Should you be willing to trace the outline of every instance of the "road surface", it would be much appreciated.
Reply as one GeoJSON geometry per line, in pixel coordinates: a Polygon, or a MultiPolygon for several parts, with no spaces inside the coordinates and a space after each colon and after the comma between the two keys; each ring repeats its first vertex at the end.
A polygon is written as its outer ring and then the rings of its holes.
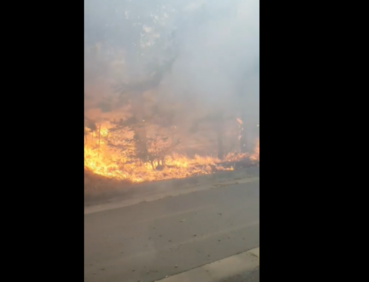
{"type": "Polygon", "coordinates": [[[143,282],[154,281],[240,253],[259,246],[259,180],[254,182],[239,184],[167,198],[126,207],[102,211],[85,215],[85,281],[92,282],[123,282],[138,281],[143,282]]]}

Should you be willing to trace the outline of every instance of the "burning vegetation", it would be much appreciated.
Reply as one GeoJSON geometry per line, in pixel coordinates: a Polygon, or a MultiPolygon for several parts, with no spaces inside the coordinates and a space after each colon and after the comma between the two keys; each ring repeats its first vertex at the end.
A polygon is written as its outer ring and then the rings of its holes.
{"type": "MultiPolygon", "coordinates": [[[[259,140],[253,140],[254,144],[247,144],[245,124],[247,118],[243,116],[244,104],[231,98],[230,91],[214,86],[210,89],[201,80],[201,90],[194,90],[190,85],[186,85],[178,91],[173,91],[167,79],[180,55],[177,45],[170,41],[169,46],[157,62],[149,64],[146,69],[129,77],[128,71],[135,72],[120,59],[119,63],[104,64],[99,54],[100,50],[85,54],[85,105],[84,162],[86,175],[91,173],[112,179],[133,182],[151,181],[176,178],[184,178],[196,175],[212,174],[218,171],[224,171],[257,164],[259,160],[259,140]],[[204,96],[198,95],[201,91],[206,92],[204,96]]],[[[182,60],[182,66],[188,63],[182,60]]],[[[198,83],[195,77],[194,84],[198,83]]]]}
{"type": "MultiPolygon", "coordinates": [[[[133,182],[151,181],[175,178],[183,178],[196,175],[210,174],[218,171],[233,170],[239,166],[251,165],[259,160],[259,143],[256,142],[253,153],[234,152],[225,154],[222,158],[219,158],[219,150],[224,151],[225,145],[233,142],[224,142],[226,137],[232,137],[236,140],[240,140],[236,132],[231,130],[219,138],[216,132],[214,140],[207,138],[196,138],[196,134],[190,134],[182,144],[176,127],[170,126],[166,128],[150,123],[134,121],[131,117],[124,120],[99,123],[100,124],[91,123],[85,127],[84,165],[86,170],[99,175],[119,180],[126,180],[133,182]],[[214,156],[217,152],[218,156],[214,156]]],[[[235,119],[234,124],[238,125],[235,119]]]]}

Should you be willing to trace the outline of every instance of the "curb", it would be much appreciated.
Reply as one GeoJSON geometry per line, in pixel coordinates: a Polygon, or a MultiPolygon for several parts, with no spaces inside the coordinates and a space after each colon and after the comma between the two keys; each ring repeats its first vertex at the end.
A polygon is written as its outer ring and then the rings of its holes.
{"type": "Polygon", "coordinates": [[[259,273],[259,266],[260,260],[259,247],[254,249],[205,265],[179,274],[168,277],[157,281],[164,282],[182,282],[199,281],[206,282],[235,281],[251,281],[250,280],[258,281],[259,273]]]}

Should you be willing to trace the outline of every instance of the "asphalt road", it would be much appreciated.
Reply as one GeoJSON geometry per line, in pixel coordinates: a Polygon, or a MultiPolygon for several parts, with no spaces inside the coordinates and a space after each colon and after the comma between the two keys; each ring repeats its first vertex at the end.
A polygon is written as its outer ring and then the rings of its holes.
{"type": "Polygon", "coordinates": [[[154,281],[251,249],[259,246],[259,181],[241,184],[236,184],[228,186],[159,200],[85,215],[85,281],[94,282],[123,282],[138,281],[143,282],[154,281]]]}

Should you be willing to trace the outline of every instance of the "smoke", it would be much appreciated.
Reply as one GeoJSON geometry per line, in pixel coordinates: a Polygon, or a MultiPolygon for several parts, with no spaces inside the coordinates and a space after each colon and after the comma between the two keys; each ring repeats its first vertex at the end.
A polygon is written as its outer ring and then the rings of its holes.
{"type": "MultiPolygon", "coordinates": [[[[224,115],[233,114],[243,119],[245,129],[252,138],[257,137],[259,120],[259,0],[198,0],[194,1],[182,0],[129,0],[121,1],[85,0],[85,85],[86,97],[94,97],[93,102],[86,102],[86,111],[95,107],[108,97],[116,95],[111,89],[111,85],[119,81],[133,81],[147,76],[147,66],[153,63],[161,62],[174,53],[179,54],[172,67],[165,75],[155,91],[169,94],[171,99],[183,104],[187,108],[188,114],[194,118],[220,113],[224,115]]],[[[99,116],[94,110],[94,117],[99,116]]]]}
{"type": "MultiPolygon", "coordinates": [[[[255,8],[239,2],[236,11],[231,10],[229,14],[222,15],[220,9],[210,9],[206,12],[196,21],[189,23],[188,28],[184,27],[182,45],[183,56],[177,66],[177,75],[187,82],[190,81],[190,85],[193,91],[197,93],[201,100],[205,101],[212,106],[224,106],[231,103],[238,104],[239,98],[252,95],[257,99],[258,85],[258,65],[259,57],[258,34],[258,26],[253,22],[257,19],[250,19],[251,12],[247,13],[244,10],[255,8]]],[[[253,14],[257,14],[257,9],[253,14]]],[[[226,6],[225,8],[234,8],[226,6]]],[[[214,5],[219,1],[215,1],[214,5]]],[[[207,9],[206,5],[203,9],[207,9]]]]}

